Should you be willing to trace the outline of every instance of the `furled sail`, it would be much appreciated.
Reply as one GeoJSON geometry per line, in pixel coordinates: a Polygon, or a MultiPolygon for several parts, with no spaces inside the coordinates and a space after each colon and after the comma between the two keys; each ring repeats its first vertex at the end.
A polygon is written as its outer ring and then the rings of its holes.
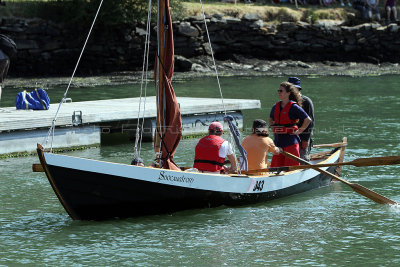
{"type": "Polygon", "coordinates": [[[157,157],[161,157],[158,162],[162,168],[171,169],[179,169],[177,165],[173,162],[173,157],[182,135],[182,125],[181,114],[174,90],[171,83],[174,66],[174,53],[173,34],[172,23],[169,8],[169,0],[159,0],[158,15],[158,49],[155,62],[155,79],[157,94],[157,122],[155,135],[155,149],[157,157]]]}

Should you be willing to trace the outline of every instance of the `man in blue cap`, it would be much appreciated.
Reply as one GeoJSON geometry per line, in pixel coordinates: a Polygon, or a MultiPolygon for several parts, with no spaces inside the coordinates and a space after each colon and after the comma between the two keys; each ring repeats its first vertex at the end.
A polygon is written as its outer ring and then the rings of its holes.
{"type": "MultiPolygon", "coordinates": [[[[306,160],[309,161],[310,159],[310,153],[312,145],[312,141],[313,129],[315,124],[314,115],[314,109],[312,101],[309,97],[306,96],[301,94],[303,102],[302,107],[312,120],[312,121],[303,133],[302,132],[299,136],[301,140],[300,147],[300,154],[301,158],[306,160]]],[[[301,93],[302,88],[301,87],[301,81],[299,78],[295,77],[289,77],[288,82],[292,83],[294,86],[298,88],[300,93],[301,93]]],[[[300,127],[303,123],[302,119],[296,124],[300,127]]]]}

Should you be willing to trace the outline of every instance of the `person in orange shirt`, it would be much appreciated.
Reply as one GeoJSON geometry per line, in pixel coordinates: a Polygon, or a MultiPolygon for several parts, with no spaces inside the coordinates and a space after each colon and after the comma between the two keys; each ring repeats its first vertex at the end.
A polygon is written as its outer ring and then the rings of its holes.
{"type": "Polygon", "coordinates": [[[267,124],[264,120],[257,119],[253,121],[252,134],[243,139],[242,144],[247,153],[248,165],[248,170],[264,169],[268,167],[267,158],[267,152],[270,152],[274,154],[279,154],[280,149],[274,145],[273,140],[269,136],[267,124]]]}

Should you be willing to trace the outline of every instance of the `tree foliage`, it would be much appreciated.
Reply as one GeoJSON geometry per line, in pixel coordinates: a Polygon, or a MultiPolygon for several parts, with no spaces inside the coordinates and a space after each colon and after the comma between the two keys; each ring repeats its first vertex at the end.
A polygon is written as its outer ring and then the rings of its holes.
{"type": "MultiPolygon", "coordinates": [[[[29,17],[36,17],[73,26],[84,26],[92,22],[101,1],[102,0],[58,0],[54,1],[19,1],[7,2],[6,6],[0,8],[0,15],[31,18],[29,17]]],[[[104,0],[97,19],[98,23],[104,26],[110,26],[122,24],[129,24],[138,21],[143,21],[147,19],[147,13],[149,2],[148,0],[104,0]]],[[[181,0],[170,0],[172,8],[178,13],[182,13],[182,9],[181,0]]],[[[154,16],[157,2],[153,0],[152,7],[154,16]]]]}

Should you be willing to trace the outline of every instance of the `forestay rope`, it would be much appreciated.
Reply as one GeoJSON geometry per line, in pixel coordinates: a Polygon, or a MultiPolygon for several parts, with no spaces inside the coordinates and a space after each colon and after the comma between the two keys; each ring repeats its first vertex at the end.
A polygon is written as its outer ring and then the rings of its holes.
{"type": "Polygon", "coordinates": [[[45,145],[48,143],[50,135],[51,135],[51,139],[50,152],[52,152],[53,143],[54,139],[54,135],[55,125],[61,105],[65,102],[67,94],[71,85],[72,81],[74,77],[79,64],[84,51],[90,36],[96,20],[102,5],[103,1],[104,0],[101,0],[99,6],[97,10],[91,26],[88,34],[76,64],[69,82],[66,90],[60,102],[51,126],[49,130],[47,135],[43,141],[43,146],[45,149],[45,145]]]}
{"type": "Polygon", "coordinates": [[[217,82],[220,93],[222,104],[224,110],[224,114],[226,117],[226,108],[224,102],[224,100],[220,83],[219,78],[217,67],[215,62],[214,53],[212,48],[211,41],[209,34],[208,28],[207,26],[205,14],[203,6],[202,0],[200,0],[202,14],[205,27],[208,40],[208,42],[212,58],[214,68],[216,75],[217,82]]]}
{"type": "MultiPolygon", "coordinates": [[[[227,114],[223,96],[221,87],[217,68],[211,43],[211,41],[207,25],[204,9],[203,5],[202,0],[198,0],[200,1],[202,14],[208,41],[209,46],[212,59],[215,73],[216,73],[216,77],[221,99],[224,112],[224,121],[227,121],[230,129],[229,139],[229,143],[233,146],[233,150],[235,151],[235,143],[238,145],[239,149],[242,154],[243,157],[247,157],[245,156],[247,155],[243,155],[242,150],[245,152],[245,151],[241,146],[239,141],[238,143],[238,138],[240,134],[237,136],[238,131],[233,129],[233,117],[231,116],[230,115],[227,119],[227,114]],[[233,136],[235,133],[235,137],[233,136]]],[[[246,158],[245,168],[247,171],[247,158],[246,158]]],[[[235,158],[236,166],[240,166],[237,163],[236,156],[235,158]]],[[[239,172],[239,174],[242,168],[238,168],[239,172]]]]}

